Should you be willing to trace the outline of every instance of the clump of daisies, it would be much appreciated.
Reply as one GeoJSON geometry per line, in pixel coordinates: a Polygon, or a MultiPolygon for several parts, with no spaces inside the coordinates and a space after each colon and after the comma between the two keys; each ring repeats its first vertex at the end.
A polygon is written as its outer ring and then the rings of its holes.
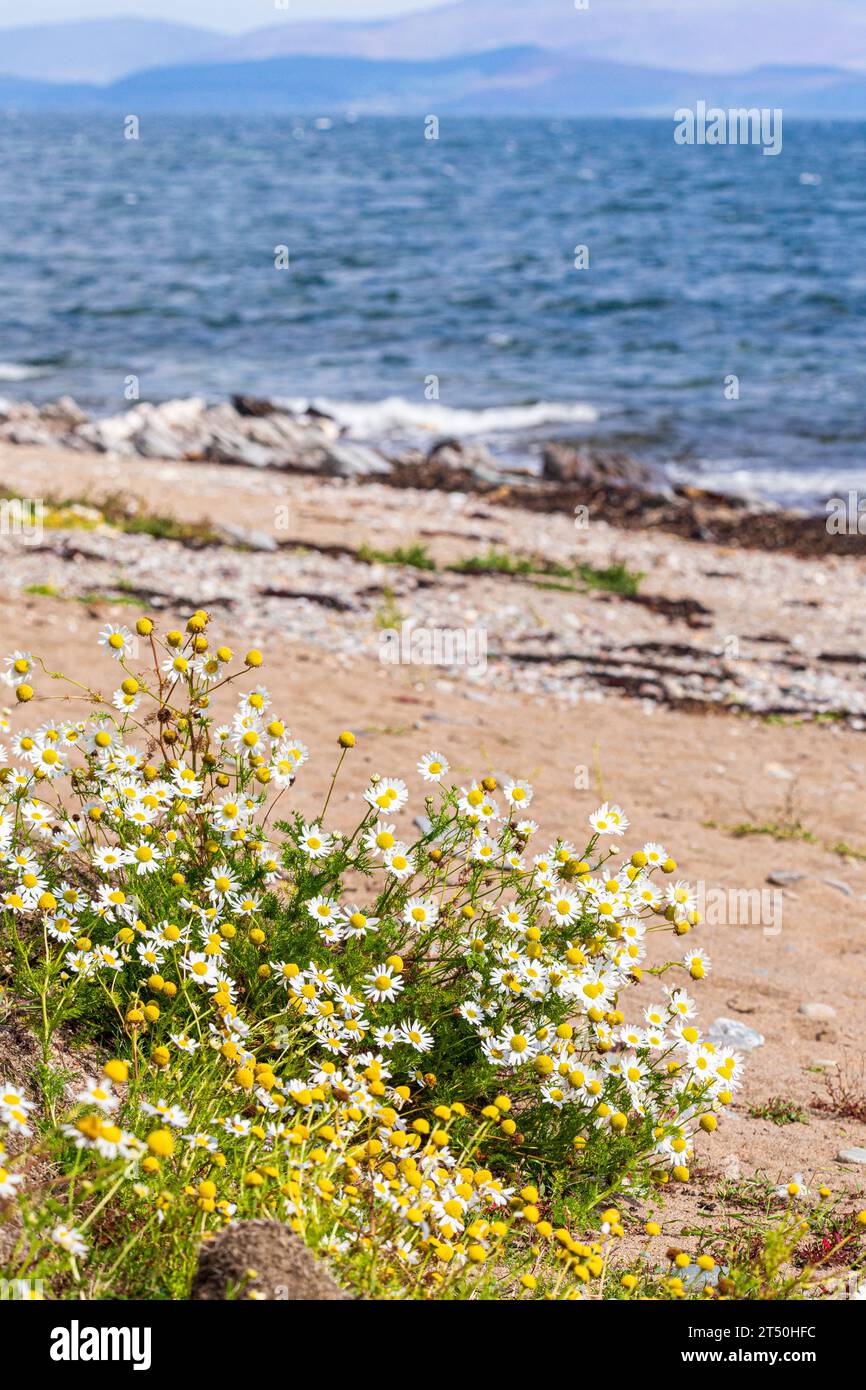
{"type": "MultiPolygon", "coordinates": [[[[606,803],[590,817],[585,843],[539,843],[530,783],[486,776],[452,787],[447,757],[432,749],[416,765],[426,829],[413,834],[409,788],[401,778],[375,774],[362,792],[355,827],[341,830],[329,814],[332,790],[356,739],[344,730],[320,815],[306,818],[292,808],[292,791],[309,751],[277,712],[259,676],[263,655],[211,644],[208,613],[198,610],[181,630],[159,633],[151,619],[104,628],[98,640],[117,668],[116,687],[106,696],[70,680],[61,707],[74,713],[26,728],[4,715],[0,766],[0,905],[10,1004],[27,1017],[49,1065],[54,1031],[69,1022],[115,1055],[63,1102],[52,1089],[36,1100],[0,1083],[0,1199],[27,1212],[7,1277],[35,1271],[80,1295],[184,1296],[198,1240],[231,1221],[265,1213],[286,1221],[360,1290],[386,1297],[501,1296],[506,1263],[514,1296],[582,1296],[607,1263],[596,1235],[585,1239],[568,1215],[599,1225],[599,1205],[627,1183],[633,1192],[688,1179],[695,1136],[714,1131],[740,1080],[741,1057],[701,1035],[690,990],[711,968],[702,949],[683,951],[680,940],[700,923],[693,893],[662,844],[620,850],[629,823],[621,807],[606,803]],[[56,1170],[48,1197],[26,1180],[32,1154],[48,1147],[56,1170]],[[664,932],[677,944],[665,965],[646,965],[648,937],[664,932]],[[224,723],[213,711],[236,696],[224,723]],[[155,1254],[175,1240],[174,1261],[155,1254]]],[[[29,653],[16,650],[4,663],[20,716],[39,707],[45,667],[29,653]]],[[[610,1208],[603,1239],[622,1230],[610,1208]]]]}

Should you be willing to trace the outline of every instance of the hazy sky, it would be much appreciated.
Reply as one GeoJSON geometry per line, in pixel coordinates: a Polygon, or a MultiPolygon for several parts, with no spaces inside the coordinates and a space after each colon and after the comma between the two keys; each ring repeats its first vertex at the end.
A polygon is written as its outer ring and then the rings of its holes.
{"type": "Polygon", "coordinates": [[[237,32],[263,27],[287,18],[308,19],[342,18],[351,19],[374,18],[432,8],[442,4],[445,0],[288,0],[288,8],[277,8],[276,0],[29,0],[25,7],[20,0],[0,0],[0,26],[19,26],[76,19],[128,15],[174,20],[213,29],[237,32]]]}

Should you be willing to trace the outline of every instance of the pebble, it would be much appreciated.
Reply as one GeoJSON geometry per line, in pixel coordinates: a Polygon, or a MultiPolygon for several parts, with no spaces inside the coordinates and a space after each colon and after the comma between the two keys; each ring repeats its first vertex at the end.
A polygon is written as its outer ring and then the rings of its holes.
{"type": "Polygon", "coordinates": [[[718,1018],[712,1024],[708,1032],[708,1037],[711,1042],[721,1045],[749,1051],[764,1044],[765,1040],[763,1036],[755,1030],[736,1020],[724,1018],[718,1018]]]}
{"type": "Polygon", "coordinates": [[[866,1148],[862,1147],[851,1147],[840,1151],[836,1157],[836,1161],[844,1164],[861,1165],[866,1165],[866,1148]]]}
{"type": "Polygon", "coordinates": [[[779,763],[765,763],[765,772],[769,775],[780,779],[791,780],[794,775],[792,771],[779,763]]]}
{"type": "Polygon", "coordinates": [[[822,880],[825,884],[850,897],[854,896],[853,890],[848,884],[841,881],[830,878],[826,878],[822,880]]]}
{"type": "Polygon", "coordinates": [[[782,887],[786,887],[804,879],[807,876],[801,872],[780,870],[778,871],[773,871],[767,875],[767,882],[774,885],[782,887]]]}
{"type": "Polygon", "coordinates": [[[811,1002],[801,1004],[798,1010],[799,1014],[812,1021],[821,1022],[829,1022],[836,1018],[836,1011],[834,1007],[820,1002],[811,1002]]]}

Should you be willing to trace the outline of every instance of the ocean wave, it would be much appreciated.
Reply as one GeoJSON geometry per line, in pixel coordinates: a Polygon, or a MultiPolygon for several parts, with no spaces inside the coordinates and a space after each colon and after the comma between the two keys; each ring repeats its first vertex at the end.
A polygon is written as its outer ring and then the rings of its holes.
{"type": "Polygon", "coordinates": [[[374,402],[350,402],[321,398],[310,400],[291,400],[283,403],[295,412],[303,412],[310,406],[331,416],[354,436],[369,438],[398,433],[413,432],[460,437],[519,433],[554,424],[591,424],[599,420],[599,411],[586,403],[561,403],[541,401],[528,405],[492,407],[474,410],[448,407],[434,402],[416,403],[397,396],[374,402]]]}
{"type": "Polygon", "coordinates": [[[0,381],[6,381],[15,382],[42,377],[50,374],[46,369],[25,364],[10,363],[0,362],[0,381]]]}
{"type": "Polygon", "coordinates": [[[770,500],[787,509],[815,512],[823,510],[826,501],[834,497],[846,498],[849,491],[863,492],[863,467],[847,468],[843,466],[827,470],[799,471],[783,468],[744,466],[738,461],[704,460],[696,466],[684,467],[671,463],[666,471],[673,482],[695,484],[710,491],[731,494],[753,502],[770,500]]]}

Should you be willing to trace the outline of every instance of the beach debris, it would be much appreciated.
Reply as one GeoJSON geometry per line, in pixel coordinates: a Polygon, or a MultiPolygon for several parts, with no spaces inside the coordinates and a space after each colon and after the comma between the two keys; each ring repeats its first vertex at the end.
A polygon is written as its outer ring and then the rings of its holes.
{"type": "Polygon", "coordinates": [[[725,1046],[749,1051],[764,1044],[765,1040],[762,1034],[737,1020],[720,1017],[711,1024],[707,1035],[710,1041],[721,1046],[725,1046]]]}

